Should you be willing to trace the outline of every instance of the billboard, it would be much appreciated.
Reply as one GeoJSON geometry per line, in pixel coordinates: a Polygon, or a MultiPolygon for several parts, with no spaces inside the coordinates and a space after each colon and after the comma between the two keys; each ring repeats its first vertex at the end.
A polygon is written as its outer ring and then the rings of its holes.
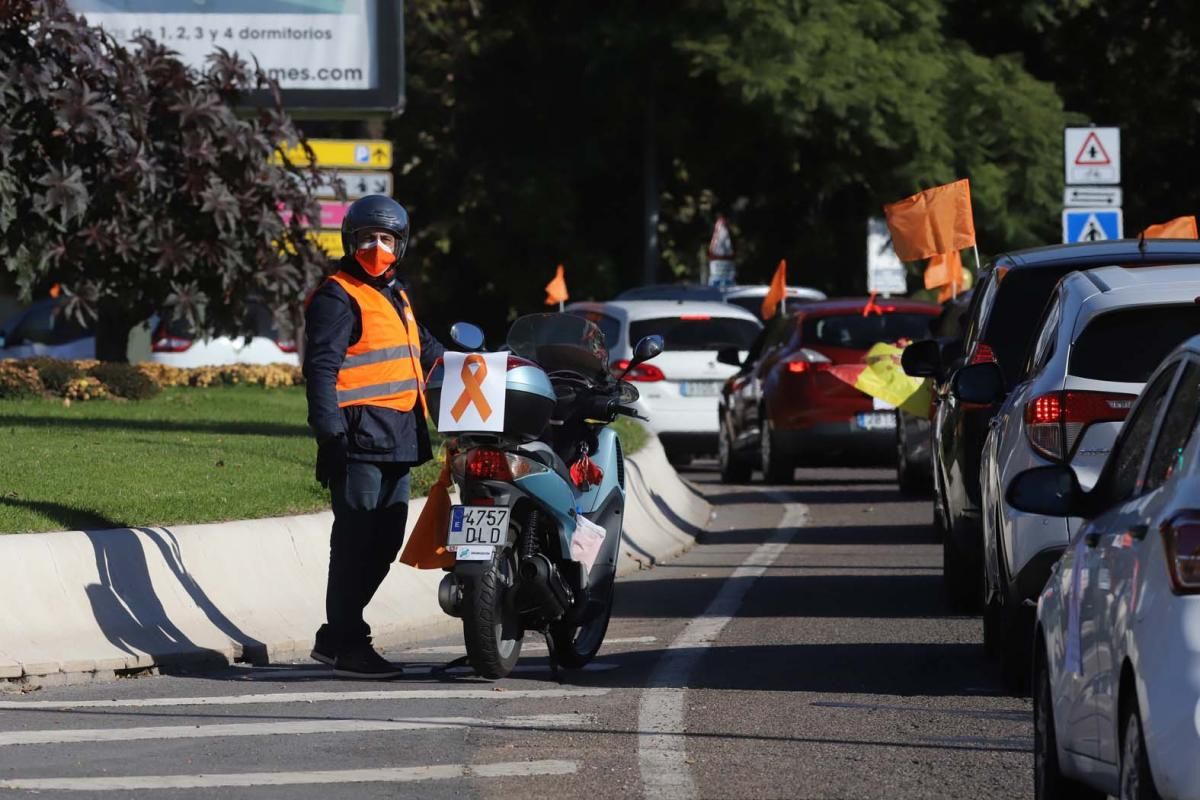
{"type": "MultiPolygon", "coordinates": [[[[400,0],[68,0],[72,9],[128,47],[137,36],[147,35],[179,53],[182,62],[204,69],[207,56],[221,48],[236,53],[249,63],[256,59],[265,72],[280,83],[288,110],[397,111],[403,107],[403,12],[400,0]]],[[[251,93],[254,105],[268,101],[261,93],[251,93]]]]}

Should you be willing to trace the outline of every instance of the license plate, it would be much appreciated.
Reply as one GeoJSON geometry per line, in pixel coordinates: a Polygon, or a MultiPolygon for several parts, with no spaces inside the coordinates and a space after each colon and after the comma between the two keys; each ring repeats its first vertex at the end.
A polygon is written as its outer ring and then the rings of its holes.
{"type": "Polygon", "coordinates": [[[448,548],[464,545],[500,545],[505,543],[511,511],[509,508],[499,508],[487,506],[452,506],[447,543],[448,548]]]}
{"type": "Polygon", "coordinates": [[[895,414],[890,412],[869,412],[857,414],[855,419],[856,427],[862,430],[894,430],[896,422],[895,414]]]}
{"type": "Polygon", "coordinates": [[[681,383],[681,395],[687,397],[710,397],[719,395],[722,383],[717,381],[691,381],[681,383]]]}

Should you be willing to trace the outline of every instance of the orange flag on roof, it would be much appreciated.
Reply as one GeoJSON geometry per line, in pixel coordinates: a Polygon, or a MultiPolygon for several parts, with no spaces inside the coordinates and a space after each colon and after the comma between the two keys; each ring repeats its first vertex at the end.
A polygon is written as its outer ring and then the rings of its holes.
{"type": "Polygon", "coordinates": [[[771,281],[769,290],[762,302],[762,318],[766,320],[770,319],[778,313],[786,297],[786,260],[781,259],[771,281]]]}
{"type": "Polygon", "coordinates": [[[1141,235],[1146,238],[1198,239],[1197,218],[1193,215],[1176,217],[1165,223],[1148,226],[1141,235]]]}
{"type": "Polygon", "coordinates": [[[564,269],[563,265],[558,265],[555,276],[545,287],[546,294],[545,305],[553,305],[562,303],[568,300],[569,296],[564,275],[564,269]]]}
{"type": "Polygon", "coordinates": [[[924,275],[924,284],[926,289],[941,287],[938,298],[938,303],[943,303],[962,292],[966,282],[965,272],[960,251],[952,251],[951,253],[934,255],[928,262],[924,275]]]}
{"type": "Polygon", "coordinates": [[[903,261],[914,261],[973,247],[976,241],[968,178],[925,190],[914,195],[883,207],[896,254],[903,261]]]}

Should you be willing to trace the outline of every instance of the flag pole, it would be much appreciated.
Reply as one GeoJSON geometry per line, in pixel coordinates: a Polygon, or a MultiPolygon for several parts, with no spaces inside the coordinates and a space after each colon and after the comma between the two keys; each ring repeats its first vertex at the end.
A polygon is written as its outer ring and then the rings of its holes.
{"type": "Polygon", "coordinates": [[[562,313],[564,310],[564,301],[560,300],[558,304],[559,308],[559,312],[562,313]]]}

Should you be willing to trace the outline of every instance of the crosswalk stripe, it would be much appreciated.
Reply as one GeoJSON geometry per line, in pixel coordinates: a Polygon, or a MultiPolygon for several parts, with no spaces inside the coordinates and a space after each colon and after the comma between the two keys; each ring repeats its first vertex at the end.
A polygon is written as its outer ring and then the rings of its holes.
{"type": "Polygon", "coordinates": [[[185,706],[215,706],[321,702],[390,701],[453,699],[457,700],[512,699],[553,699],[603,696],[611,690],[604,688],[581,688],[563,687],[558,689],[507,689],[501,694],[495,689],[421,689],[365,691],[338,691],[246,694],[226,696],[137,698],[125,699],[44,701],[0,701],[0,710],[63,710],[93,708],[129,708],[185,706]]]}
{"type": "Polygon", "coordinates": [[[374,720],[368,719],[321,719],[223,724],[136,727],[126,728],[36,730],[0,732],[0,747],[7,746],[202,738],[217,738],[274,735],[333,734],[385,731],[395,732],[474,727],[484,727],[500,729],[517,729],[543,727],[563,727],[590,723],[595,719],[589,715],[573,714],[539,715],[502,717],[491,720],[473,717],[454,717],[374,720]]]}
{"type": "MultiPolygon", "coordinates": [[[[461,654],[465,653],[464,645],[457,645],[437,646],[409,649],[402,652],[406,654],[421,655],[461,654]]],[[[605,646],[613,645],[652,644],[658,642],[659,638],[655,636],[637,636],[633,637],[621,637],[607,638],[603,641],[605,646]]],[[[527,641],[523,645],[522,652],[533,651],[543,652],[547,649],[544,643],[527,641]]]]}
{"type": "Polygon", "coordinates": [[[579,763],[565,760],[542,760],[478,765],[451,764],[414,767],[316,771],[110,777],[15,779],[0,780],[0,789],[44,791],[127,791],[150,790],[360,783],[370,782],[399,783],[449,779],[565,775],[576,773],[579,763]]]}

